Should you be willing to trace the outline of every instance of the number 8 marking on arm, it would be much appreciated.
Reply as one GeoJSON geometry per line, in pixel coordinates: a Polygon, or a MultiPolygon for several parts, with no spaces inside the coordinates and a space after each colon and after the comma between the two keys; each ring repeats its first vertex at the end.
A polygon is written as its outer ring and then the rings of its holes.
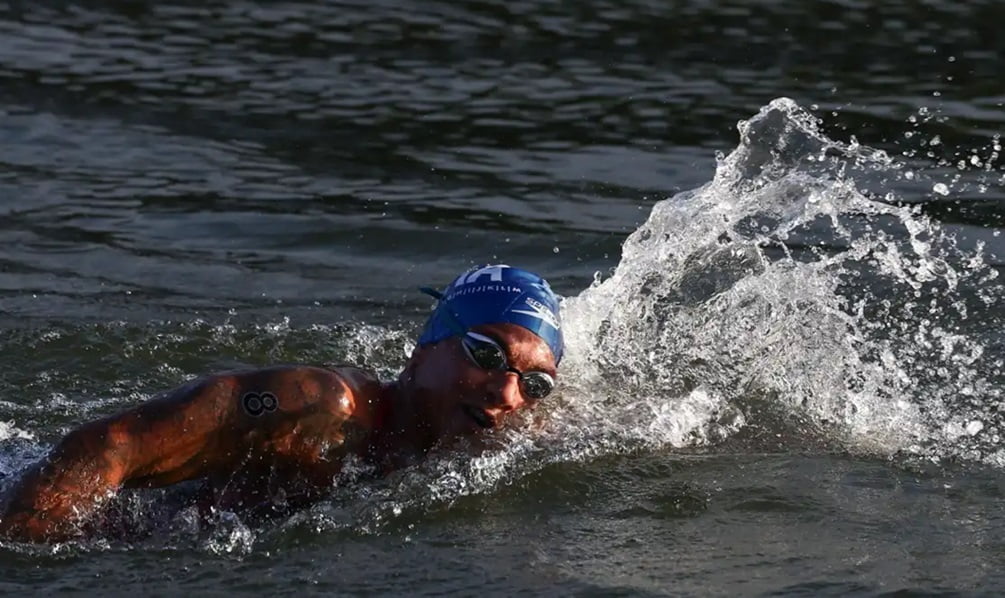
{"type": "Polygon", "coordinates": [[[242,398],[242,405],[245,411],[250,415],[256,417],[268,412],[274,412],[278,407],[278,399],[272,392],[248,392],[242,398]]]}

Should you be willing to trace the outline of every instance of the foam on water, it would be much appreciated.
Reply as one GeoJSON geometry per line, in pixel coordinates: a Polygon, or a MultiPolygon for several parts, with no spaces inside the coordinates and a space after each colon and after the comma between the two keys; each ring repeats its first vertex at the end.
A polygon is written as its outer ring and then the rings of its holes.
{"type": "Polygon", "coordinates": [[[630,444],[682,447],[714,444],[766,419],[782,433],[814,436],[851,450],[888,455],[904,451],[934,459],[962,457],[1005,466],[999,439],[1001,427],[1001,333],[995,331],[1003,294],[997,271],[986,264],[980,251],[965,253],[939,225],[910,207],[878,202],[868,196],[898,199],[881,185],[900,176],[900,166],[887,155],[856,143],[844,144],[826,138],[815,120],[791,101],[780,98],[740,125],[741,144],[729,155],[720,158],[714,179],[704,186],[656,204],[647,222],[625,241],[622,260],[611,276],[565,302],[563,315],[570,349],[565,368],[569,409],[595,433],[615,434],[630,444]]]}

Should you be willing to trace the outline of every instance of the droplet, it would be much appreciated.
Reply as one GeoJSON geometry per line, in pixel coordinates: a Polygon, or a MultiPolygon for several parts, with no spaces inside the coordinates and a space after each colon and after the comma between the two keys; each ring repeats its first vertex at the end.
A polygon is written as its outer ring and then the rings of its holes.
{"type": "Polygon", "coordinates": [[[933,186],[933,191],[937,194],[943,196],[947,196],[949,193],[949,189],[944,183],[938,183],[933,186]]]}
{"type": "Polygon", "coordinates": [[[556,254],[560,252],[560,250],[558,246],[555,246],[553,249],[553,253],[557,253],[556,254]]]}

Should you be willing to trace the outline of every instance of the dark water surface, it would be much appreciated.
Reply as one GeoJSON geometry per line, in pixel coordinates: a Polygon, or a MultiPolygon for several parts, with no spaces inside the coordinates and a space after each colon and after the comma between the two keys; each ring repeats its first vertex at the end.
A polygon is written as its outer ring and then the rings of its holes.
{"type": "Polygon", "coordinates": [[[263,528],[224,515],[210,530],[189,529],[169,497],[126,496],[122,501],[148,533],[59,546],[0,545],[0,591],[282,595],[315,592],[513,595],[698,595],[997,594],[1005,564],[1001,499],[1005,489],[1005,306],[1000,275],[1005,267],[1005,177],[1001,169],[1005,4],[998,2],[621,2],[376,2],[0,2],[0,473],[8,480],[74,424],[124,408],[192,376],[226,367],[284,362],[359,363],[390,376],[403,361],[429,303],[414,287],[443,284],[470,264],[500,261],[541,271],[566,298],[571,353],[562,395],[543,410],[552,433],[508,432],[500,450],[473,459],[455,454],[371,488],[336,489],[329,503],[263,528]],[[597,274],[615,283],[585,292],[597,274]],[[799,119],[809,113],[821,119],[818,130],[799,119]],[[740,138],[737,122],[756,121],[740,138]]]}

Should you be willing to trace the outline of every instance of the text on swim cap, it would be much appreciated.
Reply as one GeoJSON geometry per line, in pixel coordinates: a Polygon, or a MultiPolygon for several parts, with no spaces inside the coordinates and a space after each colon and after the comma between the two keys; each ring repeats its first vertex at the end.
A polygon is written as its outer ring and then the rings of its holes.
{"type": "Polygon", "coordinates": [[[551,309],[542,303],[530,297],[526,297],[525,302],[534,311],[512,309],[512,312],[527,315],[542,320],[557,330],[560,326],[558,321],[551,309]]]}

